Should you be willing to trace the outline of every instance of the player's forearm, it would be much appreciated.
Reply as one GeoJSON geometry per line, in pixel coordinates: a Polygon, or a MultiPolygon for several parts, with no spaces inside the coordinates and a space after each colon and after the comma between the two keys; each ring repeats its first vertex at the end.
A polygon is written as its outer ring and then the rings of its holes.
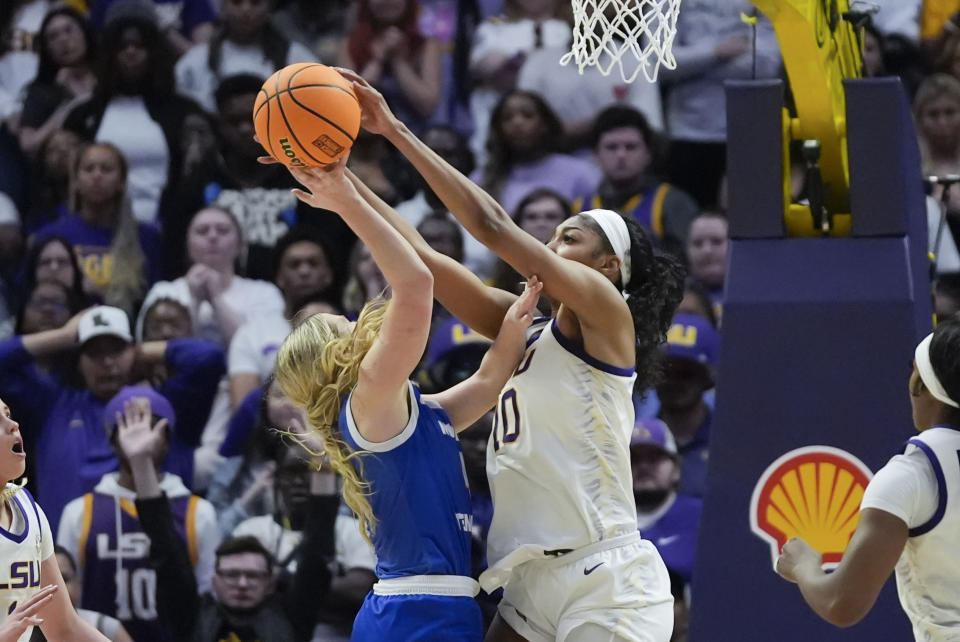
{"type": "Polygon", "coordinates": [[[368,205],[372,208],[411,245],[420,257],[426,262],[434,251],[426,242],[415,228],[382,199],[352,172],[348,169],[345,173],[360,195],[368,205]]]}
{"type": "Polygon", "coordinates": [[[362,240],[396,296],[408,289],[412,292],[421,291],[424,287],[432,293],[433,285],[433,278],[426,266],[411,246],[394,227],[381,217],[380,213],[357,192],[354,200],[341,206],[338,213],[356,235],[362,240]]]}
{"type": "Polygon", "coordinates": [[[355,175],[348,171],[348,176],[366,202],[392,227],[408,242],[430,271],[434,278],[434,296],[448,310],[471,328],[490,338],[495,337],[499,330],[504,313],[515,297],[505,292],[486,287],[479,278],[463,265],[432,249],[413,226],[381,199],[355,175]]]}
{"type": "Polygon", "coordinates": [[[797,568],[796,575],[798,586],[804,599],[814,612],[825,620],[836,626],[843,627],[851,626],[861,620],[865,613],[860,610],[854,600],[848,599],[844,596],[844,592],[838,583],[839,575],[825,573],[820,566],[812,565],[797,568]]]}
{"type": "Polygon", "coordinates": [[[514,373],[523,354],[523,346],[498,338],[484,356],[480,367],[475,375],[479,391],[479,395],[484,401],[484,405],[491,407],[495,404],[501,390],[506,383],[514,373]]]}
{"type": "Polygon", "coordinates": [[[49,630],[52,627],[41,625],[40,629],[44,632],[44,637],[51,642],[110,642],[106,637],[89,624],[84,621],[74,612],[65,617],[66,622],[53,631],[49,630]]]}
{"type": "Polygon", "coordinates": [[[397,149],[412,163],[434,192],[454,216],[465,226],[472,236],[489,247],[495,248],[502,229],[513,222],[493,197],[445,161],[422,142],[401,122],[397,121],[395,127],[385,135],[397,149]]]}

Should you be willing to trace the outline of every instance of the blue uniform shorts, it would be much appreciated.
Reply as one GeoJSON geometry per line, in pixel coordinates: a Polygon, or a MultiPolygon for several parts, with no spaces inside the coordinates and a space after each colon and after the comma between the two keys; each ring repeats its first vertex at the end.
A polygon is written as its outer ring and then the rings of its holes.
{"type": "Polygon", "coordinates": [[[367,596],[354,622],[352,642],[377,642],[394,641],[401,642],[426,641],[447,642],[453,640],[465,642],[481,642],[484,634],[481,609],[472,597],[427,595],[376,595],[371,591],[367,596]]]}

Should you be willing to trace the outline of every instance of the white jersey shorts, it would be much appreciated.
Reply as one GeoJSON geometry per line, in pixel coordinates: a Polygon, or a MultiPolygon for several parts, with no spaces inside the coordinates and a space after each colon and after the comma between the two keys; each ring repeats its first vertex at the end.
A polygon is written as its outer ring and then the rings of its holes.
{"type": "Polygon", "coordinates": [[[673,601],[667,569],[653,544],[645,540],[636,532],[592,544],[558,556],[547,556],[542,560],[531,560],[514,567],[504,587],[504,595],[498,608],[499,614],[516,632],[532,642],[573,642],[583,639],[584,631],[590,631],[589,640],[622,640],[634,642],[668,642],[673,631],[673,601]]]}

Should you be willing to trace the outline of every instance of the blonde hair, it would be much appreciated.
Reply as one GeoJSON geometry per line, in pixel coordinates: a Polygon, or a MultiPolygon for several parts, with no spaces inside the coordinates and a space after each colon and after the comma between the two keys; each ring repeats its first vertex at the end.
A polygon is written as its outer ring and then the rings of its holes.
{"type": "Polygon", "coordinates": [[[915,115],[919,117],[920,113],[926,106],[930,102],[941,97],[946,97],[960,103],[960,80],[948,74],[942,73],[936,73],[925,78],[918,88],[914,99],[913,106],[915,115]]]}
{"type": "Polygon", "coordinates": [[[243,229],[238,218],[233,211],[222,205],[219,205],[214,203],[203,207],[192,214],[188,222],[185,238],[185,251],[191,266],[195,263],[194,259],[189,256],[190,232],[196,218],[202,213],[208,211],[213,211],[224,214],[233,226],[237,234],[237,255],[234,259],[233,266],[235,276],[244,276],[245,272],[244,266],[246,265],[248,250],[243,229]]]}
{"type": "Polygon", "coordinates": [[[18,484],[13,481],[7,482],[4,487],[0,491],[0,502],[4,502],[15,496],[20,490],[24,488],[27,482],[27,478],[23,477],[18,484]]]}
{"type": "MultiPolygon", "coordinates": [[[[109,143],[99,142],[87,145],[77,154],[72,175],[76,176],[83,158],[87,151],[96,148],[106,149],[113,153],[119,163],[123,185],[122,193],[118,195],[114,205],[113,238],[108,252],[112,259],[112,268],[110,281],[104,294],[104,302],[108,305],[121,308],[131,316],[143,295],[146,283],[144,276],[145,255],[141,246],[138,223],[133,214],[131,200],[126,187],[129,169],[127,161],[122,152],[115,146],[109,143]]],[[[81,198],[74,183],[71,187],[70,203],[71,209],[75,214],[80,214],[81,198]]]]}
{"type": "Polygon", "coordinates": [[[331,466],[343,479],[343,498],[360,522],[361,532],[368,542],[377,522],[368,499],[370,484],[361,477],[361,461],[353,461],[364,451],[355,451],[339,436],[338,421],[343,400],[357,384],[359,367],[380,331],[388,303],[379,296],[365,305],[353,330],[348,334],[319,314],[310,317],[291,332],[280,348],[276,358],[275,379],[286,397],[306,412],[307,428],[319,437],[331,466]]]}

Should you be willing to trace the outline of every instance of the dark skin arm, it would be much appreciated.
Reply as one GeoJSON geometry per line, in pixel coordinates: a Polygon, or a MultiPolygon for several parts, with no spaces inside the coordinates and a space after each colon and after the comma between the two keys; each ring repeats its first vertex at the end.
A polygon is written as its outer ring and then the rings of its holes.
{"type": "MultiPolygon", "coordinates": [[[[586,350],[590,355],[617,366],[630,367],[635,361],[633,351],[635,340],[630,312],[621,294],[612,284],[612,277],[619,273],[620,259],[615,257],[590,265],[564,258],[517,226],[494,198],[447,163],[414,135],[393,115],[382,95],[355,73],[341,68],[340,73],[351,82],[362,108],[362,126],[368,131],[383,135],[407,158],[457,220],[477,239],[493,251],[522,275],[536,275],[544,284],[544,294],[552,301],[562,303],[557,319],[561,329],[569,336],[581,335],[586,350]]],[[[447,308],[458,318],[464,319],[459,306],[468,300],[459,292],[443,293],[441,281],[435,284],[438,297],[450,295],[451,303],[447,308]]],[[[586,242],[590,232],[577,228],[561,236],[564,243],[586,242]]]]}
{"type": "Polygon", "coordinates": [[[798,585],[805,601],[822,618],[839,627],[849,627],[861,621],[871,609],[885,583],[892,573],[908,539],[909,529],[905,521],[880,509],[866,508],[860,512],[859,523],[838,567],[831,573],[825,573],[821,567],[821,556],[802,539],[794,538],[787,542],[775,566],[776,571],[784,578],[798,585]]]}

